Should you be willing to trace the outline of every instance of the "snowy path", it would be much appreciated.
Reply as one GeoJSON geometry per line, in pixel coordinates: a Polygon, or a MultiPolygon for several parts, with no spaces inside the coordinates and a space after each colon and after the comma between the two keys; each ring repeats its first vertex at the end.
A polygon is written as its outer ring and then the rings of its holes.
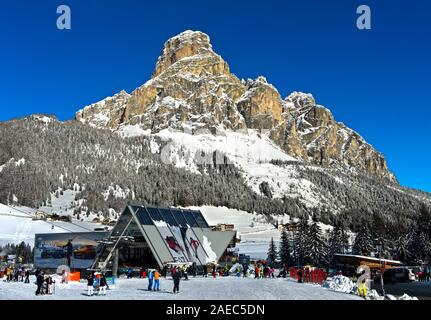
{"type": "Polygon", "coordinates": [[[116,288],[108,291],[106,297],[85,297],[86,283],[75,283],[67,285],[56,285],[56,293],[52,296],[42,296],[36,297],[34,293],[37,287],[33,284],[13,283],[0,282],[0,300],[117,300],[361,300],[356,296],[334,292],[318,286],[297,283],[286,279],[264,279],[258,280],[251,278],[246,279],[233,277],[212,279],[192,278],[188,281],[180,281],[180,294],[175,295],[171,293],[173,282],[168,278],[161,281],[162,292],[146,292],[147,280],[137,279],[123,279],[118,282],[116,288]]]}

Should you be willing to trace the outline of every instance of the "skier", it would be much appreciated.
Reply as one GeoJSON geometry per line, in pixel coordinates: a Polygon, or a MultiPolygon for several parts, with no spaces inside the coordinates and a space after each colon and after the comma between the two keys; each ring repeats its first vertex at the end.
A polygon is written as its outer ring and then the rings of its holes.
{"type": "Polygon", "coordinates": [[[99,289],[98,294],[99,296],[102,295],[106,296],[107,281],[105,275],[106,274],[102,274],[99,285],[99,289]]]}
{"type": "Polygon", "coordinates": [[[54,283],[51,276],[48,276],[45,281],[46,285],[46,294],[48,295],[52,295],[53,293],[53,283],[54,283]]]}
{"type": "Polygon", "coordinates": [[[30,272],[31,271],[27,270],[25,272],[25,279],[24,283],[27,284],[31,283],[30,282],[29,278],[30,276],[30,272]]]}
{"type": "Polygon", "coordinates": [[[303,283],[303,278],[302,280],[303,276],[303,272],[302,269],[299,269],[297,273],[298,279],[298,283],[303,283]]]}
{"type": "Polygon", "coordinates": [[[153,287],[154,273],[153,271],[149,270],[148,273],[148,291],[152,291],[153,287]]]}
{"type": "Polygon", "coordinates": [[[89,296],[93,296],[94,294],[94,274],[90,274],[87,278],[87,288],[88,292],[87,295],[89,296]]]}
{"type": "Polygon", "coordinates": [[[259,267],[257,264],[255,267],[255,279],[258,279],[259,277],[259,267]]]}
{"type": "Polygon", "coordinates": [[[229,267],[226,265],[225,264],[224,271],[224,276],[229,276],[229,267]]]}
{"type": "Polygon", "coordinates": [[[241,268],[238,266],[236,269],[236,273],[237,277],[240,277],[241,275],[241,268]]]}
{"type": "Polygon", "coordinates": [[[174,295],[175,293],[179,293],[179,286],[181,277],[181,273],[179,269],[173,274],[173,278],[174,284],[173,291],[174,295]]]}
{"type": "Polygon", "coordinates": [[[214,279],[215,277],[216,279],[217,273],[217,269],[216,265],[214,265],[212,273],[214,279]]]}
{"type": "Polygon", "coordinates": [[[6,278],[7,282],[10,282],[12,279],[12,272],[11,268],[7,267],[6,270],[5,275],[6,273],[6,278]]]}
{"type": "Polygon", "coordinates": [[[183,275],[185,279],[185,280],[189,280],[188,277],[188,267],[186,266],[184,266],[182,270],[183,275]]]}
{"type": "Polygon", "coordinates": [[[206,278],[208,273],[208,269],[207,265],[204,265],[203,268],[203,277],[205,277],[206,278]]]}
{"type": "Polygon", "coordinates": [[[154,291],[160,291],[160,277],[161,277],[160,273],[156,270],[154,272],[154,291]]]}
{"type": "Polygon", "coordinates": [[[259,274],[260,278],[263,278],[264,276],[264,268],[262,265],[259,270],[259,274]]]}
{"type": "Polygon", "coordinates": [[[25,274],[25,270],[24,268],[20,268],[20,275],[21,279],[20,277],[20,282],[24,282],[25,274]]]}
{"type": "Polygon", "coordinates": [[[42,292],[42,287],[44,283],[44,276],[43,272],[39,270],[39,272],[37,272],[37,276],[36,280],[37,284],[37,288],[36,295],[40,295],[44,292],[42,292]]]}
{"type": "Polygon", "coordinates": [[[131,279],[132,278],[132,274],[133,272],[132,268],[128,268],[127,273],[127,279],[131,279]]]}
{"type": "Polygon", "coordinates": [[[166,279],[168,271],[168,267],[166,264],[163,268],[162,273],[164,278],[166,279]]]}
{"type": "Polygon", "coordinates": [[[14,282],[19,282],[19,279],[20,271],[17,267],[15,270],[14,268],[14,282]]]}
{"type": "Polygon", "coordinates": [[[247,277],[247,273],[248,267],[245,263],[243,266],[243,278],[246,278],[247,277]]]}

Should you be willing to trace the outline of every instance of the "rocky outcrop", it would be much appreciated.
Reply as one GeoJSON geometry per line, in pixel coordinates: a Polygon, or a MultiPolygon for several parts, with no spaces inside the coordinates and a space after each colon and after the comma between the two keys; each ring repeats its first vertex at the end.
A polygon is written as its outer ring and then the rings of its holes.
{"type": "Polygon", "coordinates": [[[233,130],[254,129],[267,131],[272,139],[288,154],[302,160],[327,166],[340,165],[364,170],[381,178],[395,181],[395,177],[388,170],[385,158],[354,131],[337,122],[329,110],[317,104],[312,95],[295,92],[283,100],[275,87],[268,83],[264,77],[260,77],[255,80],[240,80],[231,72],[227,63],[213,51],[209,36],[201,32],[187,31],[167,41],[155,67],[151,80],[130,94],[123,91],[112,97],[87,107],[77,113],[76,120],[100,128],[116,130],[125,125],[139,125],[144,129],[149,129],[154,133],[166,128],[184,129],[191,130],[223,128],[233,130]]]}
{"type": "Polygon", "coordinates": [[[112,128],[110,129],[118,128],[125,120],[124,116],[127,108],[127,104],[131,96],[124,91],[120,92],[112,97],[107,98],[94,104],[89,105],[76,113],[76,120],[90,125],[99,128],[112,128]]]}
{"type": "Polygon", "coordinates": [[[395,182],[396,180],[394,176],[388,169],[386,161],[383,155],[376,150],[362,138],[359,134],[347,127],[342,123],[336,122],[331,112],[326,108],[316,104],[315,100],[312,95],[303,93],[293,92],[285,101],[288,112],[287,120],[291,129],[286,136],[287,141],[282,145],[289,154],[300,157],[307,161],[324,165],[332,165],[337,164],[360,169],[389,180],[395,182]]]}

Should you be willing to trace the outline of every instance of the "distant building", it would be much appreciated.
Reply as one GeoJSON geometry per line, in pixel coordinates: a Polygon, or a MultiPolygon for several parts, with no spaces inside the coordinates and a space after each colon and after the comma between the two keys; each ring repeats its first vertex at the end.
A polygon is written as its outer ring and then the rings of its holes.
{"type": "Polygon", "coordinates": [[[42,211],[36,211],[36,212],[33,217],[33,220],[41,220],[46,221],[48,217],[48,215],[42,211]]]}
{"type": "Polygon", "coordinates": [[[222,231],[220,232],[227,231],[233,231],[235,228],[234,224],[219,224],[215,226],[213,226],[210,228],[214,231],[222,231]]]}
{"type": "Polygon", "coordinates": [[[298,230],[298,226],[299,224],[295,222],[290,222],[292,223],[288,223],[282,224],[284,223],[280,223],[277,225],[277,229],[281,232],[284,230],[288,231],[289,232],[293,232],[298,230]]]}

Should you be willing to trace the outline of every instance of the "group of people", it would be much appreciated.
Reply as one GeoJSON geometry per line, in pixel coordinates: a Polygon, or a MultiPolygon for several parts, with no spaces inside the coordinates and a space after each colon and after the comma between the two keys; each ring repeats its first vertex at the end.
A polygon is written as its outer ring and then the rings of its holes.
{"type": "Polygon", "coordinates": [[[94,288],[98,289],[98,293],[96,293],[100,296],[106,296],[106,290],[109,289],[109,288],[105,274],[100,274],[96,277],[96,273],[93,272],[87,276],[87,295],[90,297],[94,295],[94,288]]]}
{"type": "Polygon", "coordinates": [[[5,279],[5,281],[10,282],[21,282],[30,283],[29,276],[30,278],[30,270],[28,270],[22,267],[11,267],[7,266],[1,271],[0,272],[0,279],[5,279]]]}
{"type": "Polygon", "coordinates": [[[147,291],[160,291],[161,289],[160,282],[162,277],[166,278],[169,271],[172,277],[174,284],[173,289],[173,293],[179,293],[179,289],[180,281],[183,278],[188,281],[188,276],[187,274],[189,270],[188,268],[183,266],[173,267],[169,270],[169,267],[165,266],[162,270],[141,270],[140,274],[140,278],[148,278],[148,284],[147,291]]]}
{"type": "Polygon", "coordinates": [[[54,294],[55,290],[55,281],[50,275],[46,275],[42,270],[38,269],[37,269],[35,273],[36,279],[37,288],[36,292],[36,296],[43,295],[50,295],[54,294]]]}
{"type": "Polygon", "coordinates": [[[230,268],[226,265],[223,267],[222,267],[215,265],[204,265],[203,268],[203,277],[208,277],[209,272],[213,278],[216,278],[218,276],[220,277],[229,276],[229,274],[230,268]]]}
{"type": "Polygon", "coordinates": [[[269,266],[265,264],[261,264],[257,263],[254,269],[255,279],[271,278],[275,278],[275,268],[271,266],[269,266]]]}
{"type": "Polygon", "coordinates": [[[418,273],[418,281],[421,282],[429,282],[430,280],[430,271],[431,271],[429,267],[428,267],[421,269],[418,273]]]}
{"type": "Polygon", "coordinates": [[[148,291],[160,291],[160,279],[161,275],[159,271],[157,270],[149,270],[148,273],[147,278],[148,276],[148,291]]]}

